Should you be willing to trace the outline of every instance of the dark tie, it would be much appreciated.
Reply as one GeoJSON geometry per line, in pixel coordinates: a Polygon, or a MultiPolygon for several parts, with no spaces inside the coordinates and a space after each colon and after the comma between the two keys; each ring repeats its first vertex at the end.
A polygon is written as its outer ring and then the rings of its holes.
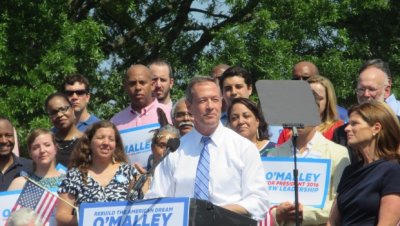
{"type": "Polygon", "coordinates": [[[198,199],[207,200],[209,200],[209,174],[210,160],[208,144],[210,143],[211,139],[210,137],[202,137],[201,141],[204,145],[202,151],[201,151],[196,173],[194,192],[194,197],[198,199]]]}

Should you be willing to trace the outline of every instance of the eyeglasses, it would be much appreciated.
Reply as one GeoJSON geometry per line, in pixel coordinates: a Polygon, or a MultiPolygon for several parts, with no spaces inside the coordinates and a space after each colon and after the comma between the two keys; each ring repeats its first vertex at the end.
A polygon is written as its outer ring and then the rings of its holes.
{"type": "Polygon", "coordinates": [[[70,97],[74,95],[75,94],[79,96],[82,96],[87,94],[88,93],[87,90],[82,89],[80,90],[65,90],[64,92],[66,95],[70,97]]]}
{"type": "Polygon", "coordinates": [[[67,112],[70,108],[72,106],[63,106],[65,107],[61,107],[55,110],[52,110],[48,112],[48,115],[51,117],[56,117],[60,111],[63,114],[67,113],[67,112]]]}
{"type": "MultiPolygon", "coordinates": [[[[357,88],[356,91],[358,95],[362,95],[364,94],[368,91],[369,94],[374,95],[381,89],[377,88],[357,88]]],[[[386,87],[385,85],[384,87],[386,87]]]]}
{"type": "Polygon", "coordinates": [[[190,118],[193,117],[191,113],[189,112],[176,112],[175,114],[175,118],[184,118],[186,116],[190,118]]]}

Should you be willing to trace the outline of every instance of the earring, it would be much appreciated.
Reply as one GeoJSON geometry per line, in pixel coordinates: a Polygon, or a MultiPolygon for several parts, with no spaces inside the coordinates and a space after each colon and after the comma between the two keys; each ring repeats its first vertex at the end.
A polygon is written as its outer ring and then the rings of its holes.
{"type": "Polygon", "coordinates": [[[91,162],[91,154],[89,154],[88,157],[88,161],[91,162]]]}
{"type": "Polygon", "coordinates": [[[112,157],[112,163],[115,164],[116,163],[114,154],[112,157]]]}

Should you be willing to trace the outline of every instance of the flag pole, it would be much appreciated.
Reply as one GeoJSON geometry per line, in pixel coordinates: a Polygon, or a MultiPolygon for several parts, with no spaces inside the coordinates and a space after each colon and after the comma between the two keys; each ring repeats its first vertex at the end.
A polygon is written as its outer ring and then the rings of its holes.
{"type": "Polygon", "coordinates": [[[55,194],[48,189],[44,187],[38,183],[27,176],[23,176],[24,178],[34,184],[42,189],[47,191],[51,194],[55,196],[60,200],[64,202],[75,210],[77,218],[78,223],[79,225],[79,214],[78,207],[75,206],[68,201],[58,196],[58,194],[55,194]]]}

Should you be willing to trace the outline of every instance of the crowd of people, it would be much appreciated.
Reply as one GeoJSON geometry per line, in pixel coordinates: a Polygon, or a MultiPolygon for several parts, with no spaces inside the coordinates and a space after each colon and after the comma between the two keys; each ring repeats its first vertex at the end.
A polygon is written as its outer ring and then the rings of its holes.
{"type": "Polygon", "coordinates": [[[16,155],[13,151],[16,138],[12,122],[6,117],[0,115],[0,191],[22,189],[27,180],[35,181],[46,189],[58,189],[59,201],[56,216],[58,225],[77,225],[76,207],[85,202],[104,202],[167,197],[192,197],[209,201],[213,204],[260,221],[268,221],[274,225],[294,225],[297,219],[304,225],[397,225],[400,221],[400,184],[397,180],[400,176],[400,103],[391,91],[392,77],[388,64],[380,59],[365,61],[358,73],[356,93],[358,102],[347,111],[344,107],[338,106],[334,87],[328,78],[321,75],[316,65],[308,61],[302,61],[293,66],[293,80],[303,80],[309,84],[319,114],[320,124],[293,128],[268,125],[259,104],[249,98],[255,91],[251,74],[242,67],[221,64],[212,69],[210,75],[192,78],[186,89],[185,97],[173,102],[170,92],[174,84],[172,67],[166,60],[156,60],[147,66],[138,64],[128,68],[122,85],[130,100],[129,106],[117,113],[109,120],[101,120],[89,112],[90,90],[89,82],[83,75],[77,74],[67,76],[59,91],[47,96],[44,107],[54,128],[33,130],[27,139],[27,149],[31,160],[16,155]],[[263,158],[292,157],[308,159],[326,159],[330,161],[328,178],[329,185],[321,208],[302,204],[300,199],[298,217],[292,196],[282,203],[272,203],[266,183],[263,158]],[[160,128],[153,132],[147,165],[142,165],[129,159],[124,149],[124,141],[120,132],[154,124],[159,122],[160,128]],[[132,189],[141,174],[146,174],[149,169],[151,174],[140,192],[132,189]],[[180,139],[180,144],[176,151],[165,156],[169,139],[180,139]],[[62,164],[68,169],[65,175],[56,168],[57,164],[62,164]]]}

